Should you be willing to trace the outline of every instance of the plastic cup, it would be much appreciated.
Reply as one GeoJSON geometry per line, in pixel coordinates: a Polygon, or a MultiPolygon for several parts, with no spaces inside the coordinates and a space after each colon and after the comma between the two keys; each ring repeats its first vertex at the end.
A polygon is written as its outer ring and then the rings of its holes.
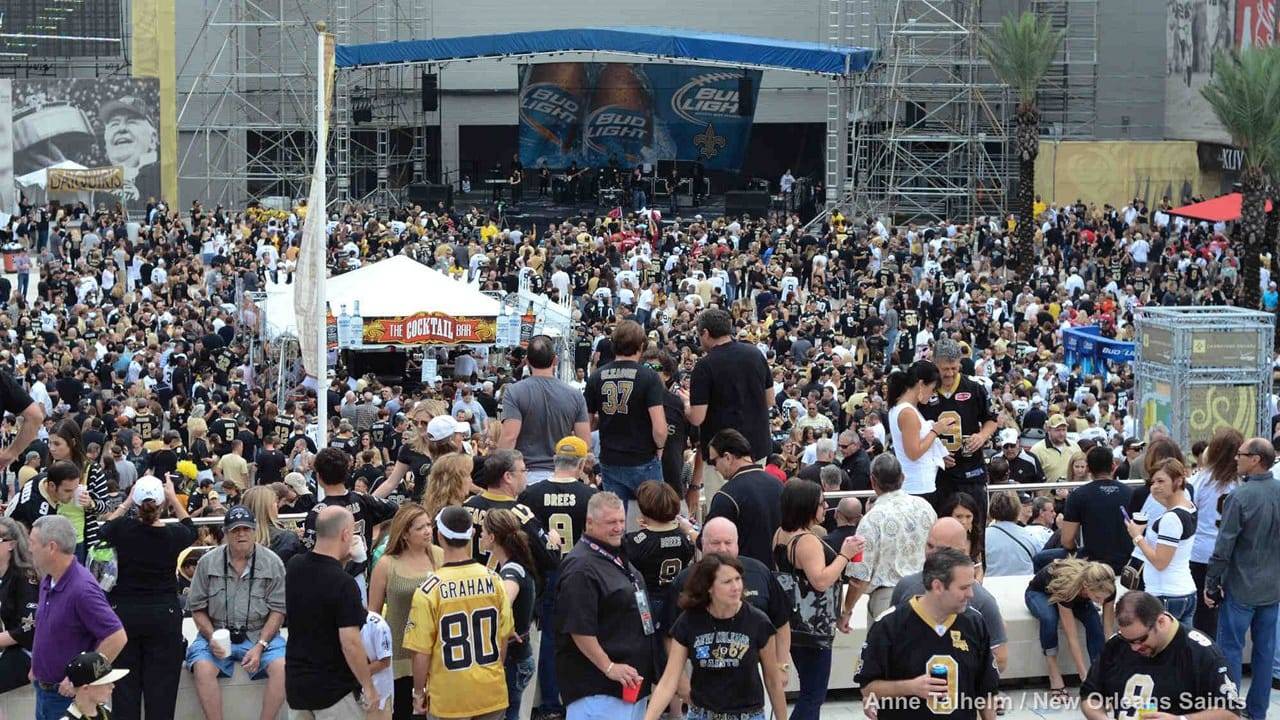
{"type": "Polygon", "coordinates": [[[643,681],[642,681],[632,685],[623,685],[622,698],[624,701],[630,704],[635,704],[638,700],[643,681]]]}
{"type": "MultiPolygon", "coordinates": [[[[852,559],[852,562],[863,562],[863,551],[859,551],[852,559]]],[[[855,534],[853,537],[856,539],[865,541],[865,538],[859,534],[855,534]]]]}
{"type": "Polygon", "coordinates": [[[230,631],[224,628],[215,630],[212,634],[211,644],[216,646],[215,654],[219,654],[228,655],[230,650],[230,631]]]}
{"type": "Polygon", "coordinates": [[[1148,522],[1148,516],[1143,512],[1136,512],[1132,514],[1132,521],[1136,524],[1145,526],[1148,522]]]}

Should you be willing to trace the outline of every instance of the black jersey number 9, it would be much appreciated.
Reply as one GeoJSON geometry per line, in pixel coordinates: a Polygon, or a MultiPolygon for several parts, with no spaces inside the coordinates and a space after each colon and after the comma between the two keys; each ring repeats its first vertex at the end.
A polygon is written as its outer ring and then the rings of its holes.
{"type": "Polygon", "coordinates": [[[1126,682],[1116,716],[1118,720],[1135,720],[1141,716],[1152,699],[1154,688],[1154,682],[1151,674],[1133,674],[1126,682]]]}
{"type": "Polygon", "coordinates": [[[669,558],[662,561],[659,567],[658,576],[661,585],[666,585],[672,581],[679,573],[683,568],[683,562],[678,558],[669,558]]]}
{"type": "Polygon", "coordinates": [[[930,696],[927,701],[927,707],[932,713],[940,715],[950,715],[959,708],[958,680],[959,666],[956,660],[948,655],[933,655],[928,659],[925,669],[926,675],[934,665],[943,665],[947,671],[947,691],[944,697],[930,696]]]}
{"type": "Polygon", "coordinates": [[[608,415],[621,414],[627,414],[629,410],[629,399],[634,387],[634,381],[624,380],[622,381],[606,381],[602,383],[600,391],[602,397],[601,412],[608,415]]]}
{"type": "Polygon", "coordinates": [[[474,665],[487,665],[496,662],[500,655],[497,635],[499,622],[497,608],[485,607],[468,612],[456,612],[443,616],[440,621],[440,632],[443,662],[446,668],[451,671],[464,670],[474,665]]]}
{"type": "Polygon", "coordinates": [[[940,414],[938,420],[941,421],[951,418],[955,418],[956,428],[955,433],[947,434],[938,434],[939,439],[943,442],[945,448],[949,451],[954,453],[962,451],[963,445],[962,419],[958,412],[949,410],[940,414]]]}
{"type": "Polygon", "coordinates": [[[549,529],[555,531],[561,539],[560,551],[562,555],[567,555],[573,547],[573,518],[567,513],[554,513],[549,516],[548,521],[549,529]]]}

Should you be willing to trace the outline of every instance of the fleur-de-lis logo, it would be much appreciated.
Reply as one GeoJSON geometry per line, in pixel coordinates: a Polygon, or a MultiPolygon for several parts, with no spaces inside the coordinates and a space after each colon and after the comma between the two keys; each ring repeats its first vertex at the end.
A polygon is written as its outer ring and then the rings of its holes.
{"type": "Polygon", "coordinates": [[[706,159],[714,158],[727,144],[727,138],[717,135],[712,124],[708,124],[704,131],[695,135],[693,141],[700,151],[700,157],[706,159]]]}

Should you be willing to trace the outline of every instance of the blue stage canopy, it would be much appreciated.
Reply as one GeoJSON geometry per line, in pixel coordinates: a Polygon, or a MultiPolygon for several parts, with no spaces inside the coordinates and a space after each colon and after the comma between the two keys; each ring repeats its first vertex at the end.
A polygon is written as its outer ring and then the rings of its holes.
{"type": "Polygon", "coordinates": [[[705,62],[832,75],[843,75],[865,71],[874,59],[877,51],[868,48],[834,47],[821,44],[751,36],[721,34],[657,27],[629,27],[625,28],[578,28],[338,46],[336,50],[336,67],[344,68],[530,55],[559,52],[600,52],[705,62]]]}

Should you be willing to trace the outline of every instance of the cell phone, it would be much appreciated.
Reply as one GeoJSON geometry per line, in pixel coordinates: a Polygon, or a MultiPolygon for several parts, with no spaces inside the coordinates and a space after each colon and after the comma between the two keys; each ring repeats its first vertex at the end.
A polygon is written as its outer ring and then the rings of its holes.
{"type": "Polygon", "coordinates": [[[1120,510],[1125,521],[1128,522],[1132,520],[1126,508],[1121,505],[1120,510]]]}

